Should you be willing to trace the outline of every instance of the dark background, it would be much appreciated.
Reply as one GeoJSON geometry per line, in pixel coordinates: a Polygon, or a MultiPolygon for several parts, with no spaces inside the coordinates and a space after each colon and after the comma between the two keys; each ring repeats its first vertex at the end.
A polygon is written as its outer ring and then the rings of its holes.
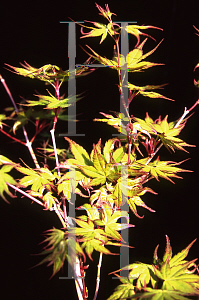
{"type": "MultiPolygon", "coordinates": [[[[199,59],[199,38],[195,34],[194,24],[199,29],[197,1],[170,1],[142,0],[128,1],[109,1],[110,10],[117,14],[116,21],[137,21],[139,25],[151,25],[163,28],[164,32],[152,29],[146,31],[159,41],[165,39],[149,60],[166,64],[148,70],[143,74],[133,74],[130,78],[133,83],[142,85],[168,83],[162,94],[176,100],[172,102],[159,99],[137,98],[131,105],[131,114],[144,119],[146,111],[155,119],[160,115],[169,115],[169,121],[177,119],[182,115],[185,106],[189,109],[198,98],[198,91],[193,85],[194,76],[198,77],[198,73],[194,75],[193,70],[199,59]]],[[[103,22],[103,18],[99,16],[94,1],[66,1],[53,2],[45,1],[4,1],[0,8],[0,39],[1,43],[0,72],[5,79],[16,101],[20,102],[20,96],[30,99],[37,89],[41,94],[45,89],[42,83],[18,76],[4,69],[4,62],[17,67],[24,60],[34,67],[40,67],[46,64],[53,64],[68,69],[67,24],[60,24],[59,21],[69,21],[68,16],[77,21],[88,20],[92,21],[103,22]]],[[[28,199],[18,197],[17,199],[10,199],[10,206],[2,200],[0,204],[0,220],[1,240],[0,249],[1,257],[1,294],[6,299],[77,299],[74,282],[70,280],[59,280],[59,276],[66,276],[67,267],[49,281],[52,271],[52,267],[41,266],[36,268],[30,269],[40,261],[41,257],[33,255],[41,252],[42,232],[53,227],[60,228],[60,224],[55,215],[48,211],[44,211],[35,204],[31,205],[28,199]]],[[[161,158],[167,160],[180,161],[190,157],[191,159],[184,163],[182,167],[194,171],[194,173],[183,173],[183,180],[175,179],[175,185],[165,180],[160,180],[160,184],[153,181],[151,186],[158,194],[157,196],[148,194],[143,197],[149,206],[157,211],[153,214],[140,208],[137,212],[145,214],[145,218],[141,220],[132,216],[131,223],[137,226],[130,230],[130,244],[136,248],[130,250],[130,262],[141,261],[150,263],[156,245],[160,243],[159,254],[160,258],[165,248],[165,233],[169,236],[174,253],[183,249],[194,239],[198,237],[198,179],[199,173],[198,148],[189,148],[190,155],[184,152],[177,152],[171,155],[163,149],[161,158]]],[[[85,92],[85,98],[77,103],[78,118],[82,121],[77,124],[77,133],[86,133],[85,137],[78,137],[74,138],[76,142],[81,144],[89,151],[101,136],[104,143],[113,133],[105,124],[91,123],[93,118],[99,117],[98,111],[106,112],[119,110],[119,97],[116,85],[117,81],[116,72],[102,67],[90,75],[77,80],[77,93],[85,92]]],[[[101,286],[98,298],[104,300],[111,294],[118,281],[111,278],[107,273],[120,268],[115,256],[104,256],[102,265],[101,286]]],[[[76,63],[83,63],[88,57],[79,46],[88,44],[97,52],[104,56],[112,58],[112,42],[110,38],[99,45],[100,38],[80,39],[80,28],[77,27],[77,52],[76,63]]],[[[31,164],[27,150],[12,142],[7,138],[1,135],[0,153],[16,161],[21,157],[27,164],[31,164]]],[[[181,138],[190,144],[198,145],[198,118],[199,110],[196,106],[195,113],[182,132],[181,138]]],[[[87,283],[90,293],[88,298],[92,300],[95,284],[97,259],[98,255],[94,254],[94,266],[89,266],[87,283]]],[[[2,86],[0,86],[0,100],[1,112],[5,107],[10,105],[9,99],[2,86]]],[[[190,260],[198,257],[199,241],[193,245],[189,255],[190,260]]],[[[145,52],[150,51],[157,43],[149,39],[144,48],[145,52]]],[[[69,147],[61,138],[58,142],[60,147],[69,147]]],[[[130,50],[135,44],[135,38],[130,37],[130,50]]],[[[63,127],[57,127],[60,132],[66,132],[67,128],[63,127]]],[[[104,7],[105,1],[98,1],[98,4],[104,7]]],[[[67,91],[67,85],[61,89],[63,93],[67,91]]]]}

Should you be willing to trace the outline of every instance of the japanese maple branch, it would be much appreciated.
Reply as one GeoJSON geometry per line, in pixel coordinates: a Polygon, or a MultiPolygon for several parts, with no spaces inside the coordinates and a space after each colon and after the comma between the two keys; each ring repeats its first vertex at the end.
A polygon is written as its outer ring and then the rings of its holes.
{"type": "MultiPolygon", "coordinates": [[[[25,146],[26,145],[29,151],[34,163],[35,163],[36,168],[40,168],[39,164],[38,163],[37,159],[33,150],[31,142],[29,141],[27,133],[25,127],[23,126],[22,128],[24,136],[26,141],[26,142],[25,146]]],[[[0,75],[0,79],[10,99],[13,105],[16,112],[18,113],[19,111],[14,100],[10,91],[6,83],[4,78],[0,75]]]]}

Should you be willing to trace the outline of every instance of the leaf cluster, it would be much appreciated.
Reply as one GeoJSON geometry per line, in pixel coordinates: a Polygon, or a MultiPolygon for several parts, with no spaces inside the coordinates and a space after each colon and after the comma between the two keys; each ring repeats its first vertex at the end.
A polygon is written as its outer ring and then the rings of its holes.
{"type": "Polygon", "coordinates": [[[177,299],[186,300],[190,296],[199,296],[199,275],[195,272],[199,273],[198,267],[195,263],[196,259],[190,261],[184,260],[188,254],[189,250],[195,241],[192,242],[184,249],[172,257],[172,248],[171,248],[169,239],[166,235],[166,246],[162,261],[158,258],[157,253],[158,245],[154,251],[153,264],[135,263],[131,264],[123,269],[129,270],[129,278],[122,278],[117,275],[122,283],[122,284],[117,287],[115,291],[107,300],[128,299],[152,299],[150,300],[160,299],[164,300],[171,299],[177,299]]]}

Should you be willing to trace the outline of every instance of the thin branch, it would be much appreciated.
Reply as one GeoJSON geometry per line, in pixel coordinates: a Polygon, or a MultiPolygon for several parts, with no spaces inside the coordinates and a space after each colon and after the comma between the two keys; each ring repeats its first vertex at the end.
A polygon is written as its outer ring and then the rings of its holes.
{"type": "Polygon", "coordinates": [[[182,121],[186,116],[188,113],[189,115],[189,109],[188,111],[186,107],[185,107],[183,115],[181,117],[175,125],[174,128],[177,128],[182,121]]]}
{"type": "Polygon", "coordinates": [[[96,300],[99,288],[100,280],[100,274],[102,262],[102,258],[103,254],[102,252],[100,253],[99,262],[97,268],[97,274],[96,283],[96,287],[95,294],[93,300],[96,300]]]}
{"type": "MultiPolygon", "coordinates": [[[[37,159],[33,150],[31,142],[29,141],[27,133],[24,126],[22,128],[24,136],[26,141],[26,142],[25,146],[26,145],[30,153],[34,163],[35,163],[36,168],[40,168],[39,164],[38,163],[37,159]]],[[[16,112],[18,113],[19,111],[14,100],[10,91],[6,83],[4,78],[0,75],[0,79],[10,99],[13,105],[16,112]]]]}
{"type": "Polygon", "coordinates": [[[22,145],[26,146],[26,144],[20,140],[12,136],[8,133],[6,132],[1,128],[0,127],[0,131],[7,136],[17,142],[22,144],[22,145]]]}
{"type": "Polygon", "coordinates": [[[44,204],[39,200],[30,195],[22,190],[11,184],[7,182],[8,187],[9,186],[15,190],[19,192],[25,196],[32,200],[38,204],[42,206],[44,206],[44,204]]]}
{"type": "Polygon", "coordinates": [[[63,219],[62,215],[59,210],[56,204],[54,206],[54,210],[61,222],[63,226],[63,228],[66,228],[67,226],[64,220],[63,219]]]}

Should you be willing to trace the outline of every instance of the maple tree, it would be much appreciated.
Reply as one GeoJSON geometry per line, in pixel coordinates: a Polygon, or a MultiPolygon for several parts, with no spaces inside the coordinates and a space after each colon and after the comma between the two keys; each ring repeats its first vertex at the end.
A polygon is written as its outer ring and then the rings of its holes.
{"type": "MultiPolygon", "coordinates": [[[[167,116],[153,120],[147,112],[144,120],[131,115],[129,108],[131,102],[138,94],[151,98],[162,98],[166,100],[173,100],[151,90],[160,89],[165,85],[154,85],[138,86],[126,81],[128,72],[139,72],[161,64],[144,60],[156,50],[160,43],[150,51],[144,54],[144,46],[148,38],[154,38],[142,31],[150,28],[162,30],[153,26],[128,25],[123,28],[112,21],[112,14],[107,4],[105,9],[96,4],[101,15],[107,20],[108,24],[90,22],[92,26],[81,25],[82,38],[95,37],[101,37],[100,44],[109,36],[113,39],[115,53],[112,60],[101,56],[88,46],[89,50],[85,50],[89,57],[116,71],[118,75],[118,86],[120,98],[124,108],[124,112],[109,114],[101,112],[102,118],[93,121],[106,123],[116,129],[118,133],[117,137],[109,139],[103,146],[101,140],[94,144],[90,154],[80,145],[68,137],[64,137],[69,145],[69,150],[57,148],[55,135],[56,125],[59,119],[67,121],[71,118],[65,114],[65,110],[81,97],[60,96],[60,88],[64,82],[69,80],[69,70],[64,71],[57,66],[49,64],[37,69],[25,62],[20,68],[7,65],[16,74],[43,81],[54,89],[54,95],[47,89],[47,95],[35,95],[38,100],[25,100],[17,107],[3,77],[1,80],[9,95],[13,105],[13,110],[7,114],[0,114],[0,131],[15,141],[27,147],[36,167],[32,168],[24,162],[18,163],[12,161],[4,155],[0,155],[0,196],[7,202],[6,195],[13,197],[12,189],[24,195],[44,208],[56,213],[62,225],[60,229],[54,228],[47,231],[45,240],[46,244],[42,253],[45,257],[39,264],[47,263],[53,266],[53,275],[59,271],[67,260],[74,272],[78,298],[83,300],[90,297],[85,281],[85,273],[87,258],[91,260],[94,251],[99,252],[99,260],[94,300],[98,297],[100,270],[102,262],[102,255],[116,255],[109,250],[109,246],[124,247],[130,247],[122,237],[121,231],[135,226],[130,221],[130,214],[122,208],[126,201],[132,213],[139,218],[143,218],[139,213],[139,206],[153,212],[155,211],[146,205],[141,197],[147,192],[157,194],[147,184],[152,179],[159,181],[159,176],[172,182],[172,178],[181,178],[177,173],[190,171],[178,167],[182,162],[164,161],[155,156],[163,146],[170,151],[181,150],[187,152],[186,147],[195,147],[188,144],[178,137],[187,122],[187,116],[199,102],[199,100],[177,120],[169,123],[167,116]],[[134,49],[125,56],[120,53],[119,43],[122,30],[135,36],[137,41],[134,49]],[[86,213],[75,218],[68,215],[67,208],[74,194],[81,196],[86,202],[79,207],[86,213]],[[43,148],[37,148],[39,155],[35,154],[32,145],[38,135],[44,139],[43,131],[48,127],[51,131],[52,147],[49,140],[45,141],[43,148]],[[30,140],[25,128],[31,120],[35,125],[35,133],[30,140]],[[13,134],[8,133],[4,128],[9,120],[13,121],[12,128],[13,134]],[[24,133],[25,143],[16,137],[16,133],[20,128],[24,133]],[[16,179],[9,173],[13,170],[18,171],[20,176],[16,179]],[[123,93],[127,87],[129,95],[127,102],[123,93]],[[56,164],[50,169],[50,162],[53,158],[56,164]],[[147,37],[141,42],[139,38],[143,35],[147,37]],[[86,33],[83,28],[91,29],[86,33]]],[[[129,270],[129,278],[124,278],[113,272],[122,282],[108,299],[186,299],[190,296],[199,295],[199,270],[195,259],[191,261],[184,260],[193,242],[179,253],[172,257],[172,251],[168,237],[166,235],[166,249],[162,260],[158,259],[156,247],[152,264],[138,263],[131,264],[119,270],[129,270]]],[[[93,70],[86,65],[75,69],[72,75],[79,77],[90,74],[93,70]]]]}

